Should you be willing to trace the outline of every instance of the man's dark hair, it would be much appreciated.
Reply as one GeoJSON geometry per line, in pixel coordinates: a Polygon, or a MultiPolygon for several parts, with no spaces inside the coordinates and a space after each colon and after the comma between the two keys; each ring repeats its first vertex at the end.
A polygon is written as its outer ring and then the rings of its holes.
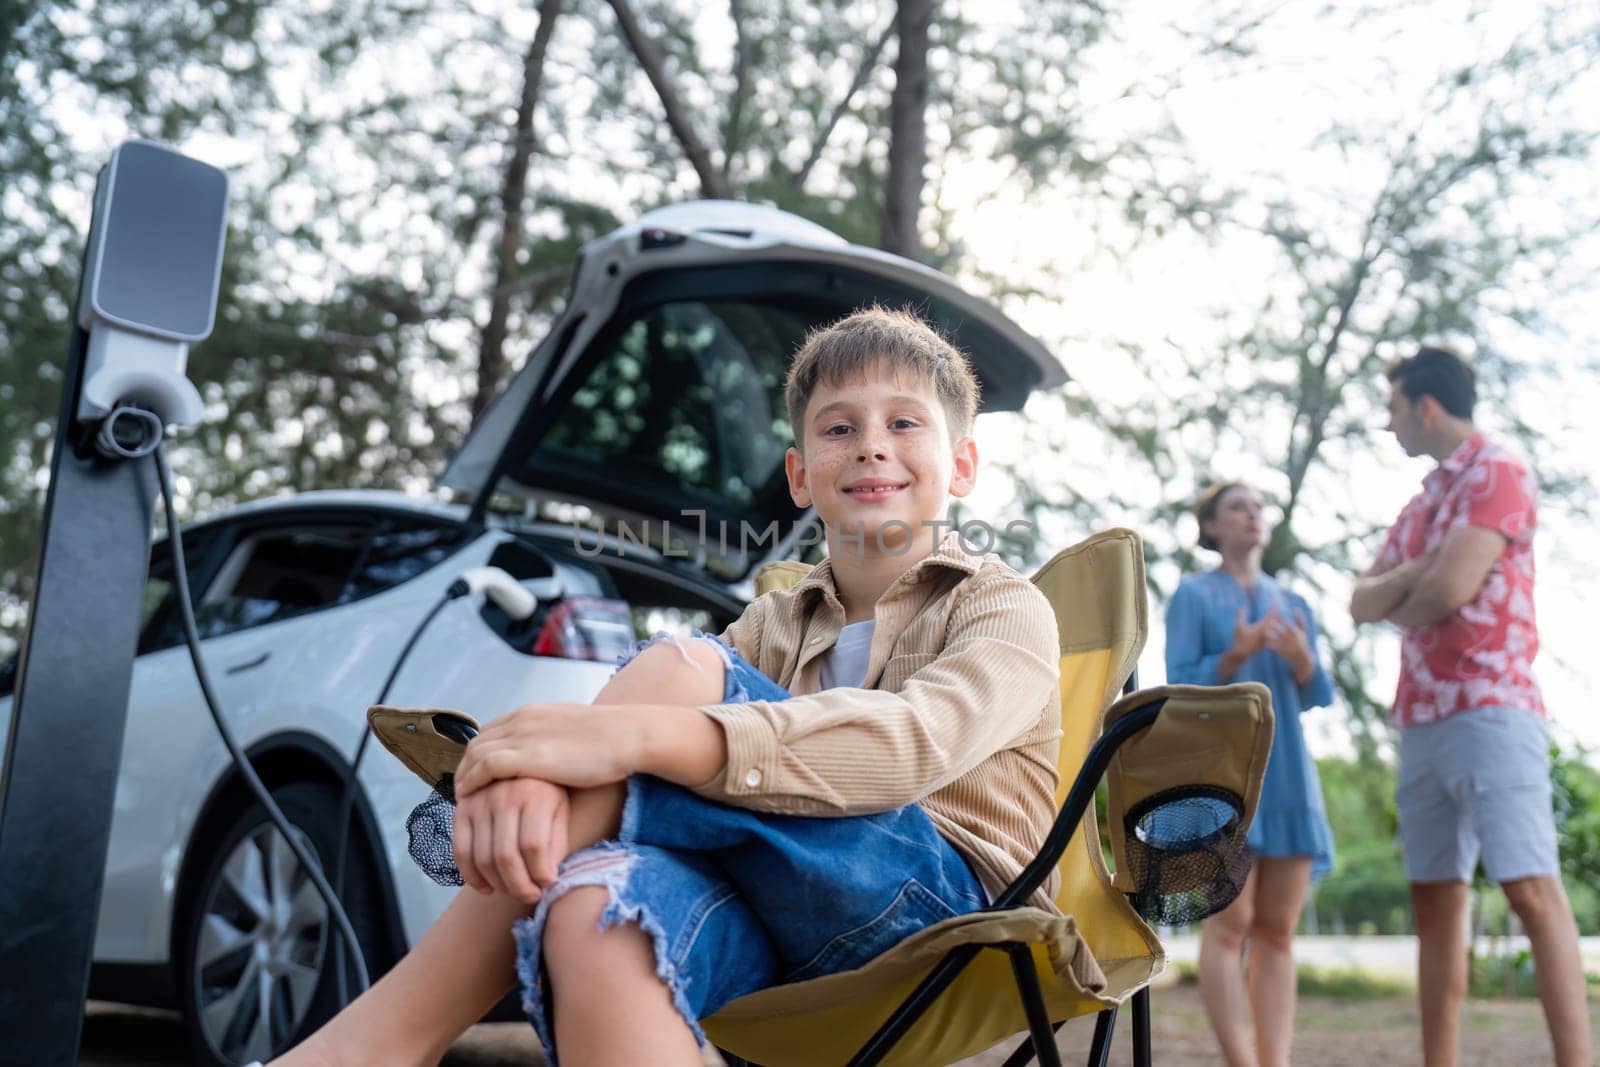
{"type": "Polygon", "coordinates": [[[1476,398],[1475,375],[1471,367],[1450,351],[1439,347],[1421,346],[1414,355],[1390,366],[1386,373],[1389,380],[1400,388],[1407,400],[1414,404],[1424,396],[1432,396],[1450,415],[1470,420],[1476,398]]]}

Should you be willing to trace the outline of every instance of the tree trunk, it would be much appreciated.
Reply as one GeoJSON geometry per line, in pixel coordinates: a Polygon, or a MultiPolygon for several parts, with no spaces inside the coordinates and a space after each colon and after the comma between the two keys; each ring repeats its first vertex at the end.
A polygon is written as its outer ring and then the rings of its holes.
{"type": "Polygon", "coordinates": [[[696,129],[666,69],[664,55],[653,39],[644,31],[627,0],[609,0],[625,39],[656,91],[665,111],[669,127],[699,178],[703,194],[708,198],[731,199],[733,194],[726,176],[713,162],[710,150],[696,129]]]}
{"type": "Polygon", "coordinates": [[[896,15],[897,54],[895,62],[895,83],[891,101],[889,159],[880,245],[886,250],[915,260],[922,256],[918,219],[925,180],[924,170],[927,158],[926,111],[929,97],[928,74],[929,38],[935,0],[899,0],[896,15]]]}
{"type": "Polygon", "coordinates": [[[523,242],[523,225],[528,169],[534,143],[533,120],[542,81],[542,71],[552,33],[565,0],[541,0],[538,28],[525,58],[523,86],[517,114],[511,156],[506,170],[502,193],[502,222],[489,317],[481,335],[476,385],[470,410],[475,423],[503,385],[508,365],[504,349],[512,297],[517,287],[517,254],[523,242]]]}

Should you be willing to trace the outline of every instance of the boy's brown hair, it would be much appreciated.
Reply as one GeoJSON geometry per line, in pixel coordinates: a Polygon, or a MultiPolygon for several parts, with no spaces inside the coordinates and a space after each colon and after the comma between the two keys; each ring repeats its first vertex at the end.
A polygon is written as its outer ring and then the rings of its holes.
{"type": "Polygon", "coordinates": [[[896,371],[904,369],[932,385],[946,411],[953,441],[969,434],[979,403],[979,385],[965,356],[932,326],[909,311],[874,306],[857,311],[832,324],[812,330],[790,364],[785,387],[786,407],[797,448],[802,446],[804,413],[810,397],[819,382],[837,385],[883,363],[896,371]]]}

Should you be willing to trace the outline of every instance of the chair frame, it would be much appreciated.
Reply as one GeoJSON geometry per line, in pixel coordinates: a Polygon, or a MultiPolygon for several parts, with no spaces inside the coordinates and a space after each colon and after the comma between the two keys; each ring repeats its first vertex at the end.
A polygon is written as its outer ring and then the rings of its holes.
{"type": "MultiPolygon", "coordinates": [[[[948,952],[849,1061],[849,1067],[870,1067],[879,1063],[982,950],[1003,951],[1009,956],[1016,985],[1030,1027],[1028,1037],[1005,1062],[1004,1067],[1021,1067],[1037,1057],[1043,1067],[1060,1067],[1061,1061],[1054,1034],[1064,1024],[1050,1022],[1034,960],[1028,945],[1016,942],[989,944],[965,944],[948,952]]],[[[1158,696],[1117,718],[1092,745],[1036,857],[985,911],[1002,912],[1022,907],[1055,869],[1094,799],[1095,791],[1121,745],[1157,722],[1167,699],[1158,696]]],[[[1149,989],[1145,986],[1131,996],[1133,1067],[1151,1067],[1149,989]]],[[[1088,1063],[1090,1067],[1106,1067],[1118,1007],[1113,1006],[1098,1012],[1088,1063]]],[[[729,1067],[756,1067],[748,1061],[724,1055],[729,1067]]],[[[1123,692],[1136,692],[1136,677],[1130,677],[1123,692]]]]}

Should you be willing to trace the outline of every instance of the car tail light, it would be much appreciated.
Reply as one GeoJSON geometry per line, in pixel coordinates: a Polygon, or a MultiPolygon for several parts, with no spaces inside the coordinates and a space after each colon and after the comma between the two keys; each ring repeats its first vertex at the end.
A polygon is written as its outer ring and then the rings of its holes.
{"type": "Polygon", "coordinates": [[[574,597],[559,601],[549,609],[530,650],[536,655],[611,662],[630,652],[635,642],[631,613],[626,602],[609,599],[574,597]]]}

